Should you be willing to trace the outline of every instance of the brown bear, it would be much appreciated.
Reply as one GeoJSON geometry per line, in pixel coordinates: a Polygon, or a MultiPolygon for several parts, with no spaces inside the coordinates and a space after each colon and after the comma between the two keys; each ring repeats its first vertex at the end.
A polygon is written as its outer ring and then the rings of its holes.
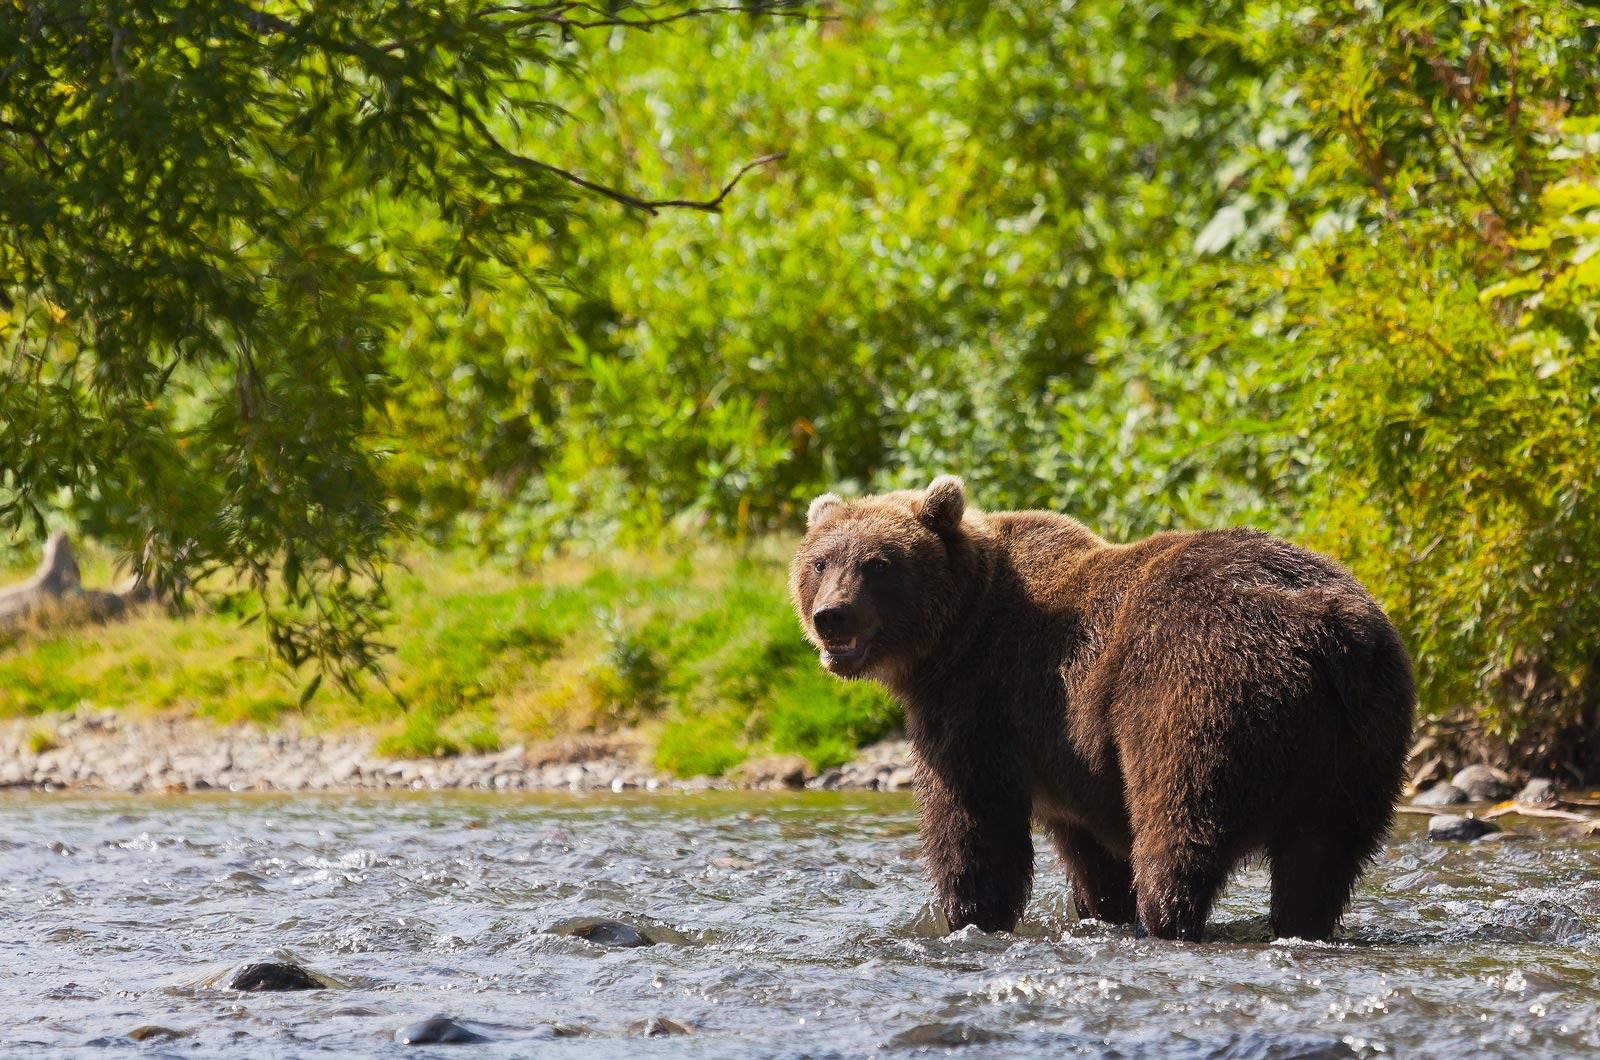
{"type": "Polygon", "coordinates": [[[1395,628],[1369,594],[1337,562],[1252,529],[1165,532],[1132,544],[1109,544],[1070,517],[1043,511],[985,513],[968,508],[960,479],[942,475],[925,490],[896,492],[848,502],[828,493],[810,505],[807,533],[793,560],[790,588],[806,634],[834,675],[879,680],[903,702],[916,762],[926,861],[948,926],[1009,931],[1026,906],[1034,865],[1030,820],[1051,836],[1081,912],[1112,923],[1137,923],[1157,938],[1198,940],[1217,891],[1244,856],[1263,849],[1272,867],[1271,926],[1275,936],[1325,940],[1337,926],[1354,884],[1391,825],[1410,740],[1415,696],[1410,660],[1395,628]]]}

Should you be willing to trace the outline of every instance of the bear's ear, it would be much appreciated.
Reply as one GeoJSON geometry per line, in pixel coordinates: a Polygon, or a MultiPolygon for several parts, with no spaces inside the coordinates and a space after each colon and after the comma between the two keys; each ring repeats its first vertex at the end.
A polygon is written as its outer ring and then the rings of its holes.
{"type": "Polygon", "coordinates": [[[830,492],[817,497],[809,506],[807,518],[807,525],[808,529],[815,526],[828,514],[838,508],[843,506],[844,502],[838,495],[830,492]]]}
{"type": "Polygon", "coordinates": [[[945,532],[955,529],[960,523],[964,514],[966,501],[962,479],[952,475],[943,475],[935,478],[925,492],[919,513],[920,521],[936,532],[945,532]]]}

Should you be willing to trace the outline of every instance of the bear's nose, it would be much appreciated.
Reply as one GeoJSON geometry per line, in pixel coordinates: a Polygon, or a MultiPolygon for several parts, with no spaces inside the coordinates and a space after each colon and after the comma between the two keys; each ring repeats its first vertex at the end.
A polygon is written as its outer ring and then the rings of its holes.
{"type": "Polygon", "coordinates": [[[849,631],[852,615],[851,610],[847,605],[824,605],[813,612],[813,623],[818,633],[825,639],[841,638],[849,631]]]}

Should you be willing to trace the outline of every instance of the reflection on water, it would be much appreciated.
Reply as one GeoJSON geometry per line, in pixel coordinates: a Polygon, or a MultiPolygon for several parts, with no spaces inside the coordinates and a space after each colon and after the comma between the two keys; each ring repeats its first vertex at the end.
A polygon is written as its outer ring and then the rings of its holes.
{"type": "Polygon", "coordinates": [[[1239,874],[1213,916],[1212,939],[1196,946],[1145,940],[1095,922],[1073,923],[1066,884],[1044,854],[1028,920],[1017,935],[940,934],[916,857],[915,806],[898,796],[704,794],[582,798],[440,794],[399,797],[0,797],[0,1047],[9,1055],[220,1055],[346,1054],[597,1057],[798,1057],[918,1055],[1240,1058],[1574,1056],[1600,1049],[1600,844],[1536,838],[1469,847],[1428,844],[1419,819],[1408,817],[1359,891],[1343,943],[1267,943],[1267,873],[1256,865],[1239,874]],[[276,960],[301,963],[329,987],[285,993],[246,993],[223,986],[243,965],[276,960]],[[463,1033],[456,1044],[398,1044],[451,1033],[463,1033]]]}

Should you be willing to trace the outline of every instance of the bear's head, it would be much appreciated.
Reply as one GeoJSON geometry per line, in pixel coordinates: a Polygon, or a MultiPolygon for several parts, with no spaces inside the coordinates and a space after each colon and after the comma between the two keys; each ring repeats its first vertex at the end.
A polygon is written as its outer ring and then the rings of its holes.
{"type": "Polygon", "coordinates": [[[957,567],[964,552],[962,522],[967,509],[962,481],[954,476],[940,476],[924,491],[901,491],[847,502],[832,493],[819,496],[809,507],[806,535],[794,557],[789,580],[792,598],[807,638],[819,649],[823,666],[838,676],[891,681],[935,651],[959,609],[963,582],[957,567]]]}

